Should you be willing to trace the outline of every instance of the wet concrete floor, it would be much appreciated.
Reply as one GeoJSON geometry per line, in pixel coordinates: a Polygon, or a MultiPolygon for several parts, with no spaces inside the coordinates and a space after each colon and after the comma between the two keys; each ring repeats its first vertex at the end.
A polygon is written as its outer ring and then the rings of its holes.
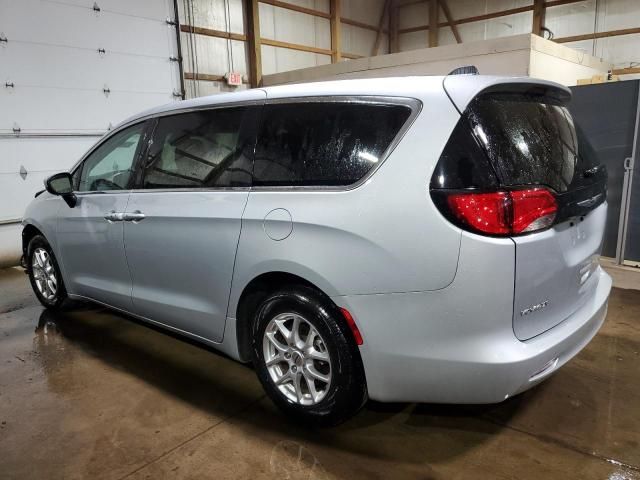
{"type": "Polygon", "coordinates": [[[251,369],[200,346],[183,341],[99,307],[84,304],[77,309],[56,315],[44,310],[33,297],[25,274],[17,269],[0,270],[0,479],[126,479],[190,478],[279,479],[385,478],[404,479],[640,479],[640,291],[614,289],[606,324],[589,346],[555,375],[535,389],[498,405],[477,407],[370,403],[352,420],[335,429],[309,431],[292,424],[268,401],[251,369]]]}

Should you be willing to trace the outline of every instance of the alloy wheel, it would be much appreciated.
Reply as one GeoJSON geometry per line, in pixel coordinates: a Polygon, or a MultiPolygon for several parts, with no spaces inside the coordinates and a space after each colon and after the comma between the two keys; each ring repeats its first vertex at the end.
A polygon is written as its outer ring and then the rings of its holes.
{"type": "Polygon", "coordinates": [[[263,339],[263,350],[264,360],[271,379],[279,390],[286,398],[295,403],[307,406],[316,404],[323,400],[327,394],[331,385],[332,374],[330,358],[326,343],[315,327],[301,315],[294,313],[281,313],[270,320],[264,332],[263,339]]]}
{"type": "Polygon", "coordinates": [[[55,299],[58,287],[58,281],[51,257],[47,251],[43,248],[37,248],[34,252],[32,258],[32,272],[35,284],[39,292],[46,300],[51,301],[55,299]]]}

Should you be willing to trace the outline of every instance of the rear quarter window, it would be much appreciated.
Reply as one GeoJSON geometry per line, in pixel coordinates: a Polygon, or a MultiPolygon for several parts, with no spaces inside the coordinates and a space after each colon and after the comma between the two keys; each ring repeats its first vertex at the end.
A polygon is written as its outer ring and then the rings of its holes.
{"type": "Polygon", "coordinates": [[[391,144],[411,114],[411,109],[406,105],[345,103],[337,102],[309,102],[303,103],[272,104],[265,107],[261,130],[259,134],[256,148],[254,172],[254,186],[346,186],[358,182],[380,162],[384,153],[391,144]]]}

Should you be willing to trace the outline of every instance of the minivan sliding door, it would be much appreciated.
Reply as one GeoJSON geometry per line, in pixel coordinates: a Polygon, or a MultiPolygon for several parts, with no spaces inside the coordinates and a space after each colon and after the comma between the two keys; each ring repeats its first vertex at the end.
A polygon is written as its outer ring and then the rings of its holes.
{"type": "MultiPolygon", "coordinates": [[[[256,132],[262,101],[256,100],[250,104],[197,110],[159,117],[151,143],[141,162],[137,188],[132,191],[125,217],[125,248],[132,279],[132,294],[133,312],[150,320],[211,341],[220,341],[223,336],[236,250],[240,234],[242,212],[246,204],[251,183],[251,172],[256,132]]],[[[255,92],[256,96],[263,96],[263,92],[255,92]]]]}

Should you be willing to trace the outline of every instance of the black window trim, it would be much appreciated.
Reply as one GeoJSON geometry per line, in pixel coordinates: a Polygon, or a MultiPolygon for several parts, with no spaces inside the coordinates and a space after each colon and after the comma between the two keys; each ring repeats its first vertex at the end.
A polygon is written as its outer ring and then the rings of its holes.
{"type": "Polygon", "coordinates": [[[298,192],[302,191],[331,192],[340,192],[354,190],[368,181],[383,164],[400,142],[412,125],[422,109],[422,102],[416,98],[384,95],[320,95],[316,96],[285,97],[266,99],[265,107],[276,104],[330,103],[345,103],[375,105],[387,105],[406,106],[412,111],[389,145],[382,154],[379,162],[360,179],[353,184],[336,186],[324,185],[294,185],[272,186],[252,186],[250,191],[261,192],[298,192]]]}
{"type": "MultiPolygon", "coordinates": [[[[264,99],[257,99],[232,102],[227,102],[216,104],[209,104],[183,108],[174,108],[159,112],[155,112],[139,117],[137,117],[126,123],[120,125],[116,128],[109,131],[78,160],[69,171],[73,177],[78,169],[82,169],[85,161],[93,152],[114,135],[132,126],[142,123],[149,122],[145,129],[145,140],[147,143],[139,152],[139,156],[135,160],[134,174],[133,177],[137,180],[138,171],[140,164],[139,160],[144,156],[148,147],[148,142],[153,134],[158,119],[162,117],[188,113],[226,108],[258,106],[262,106],[266,103],[264,99]]],[[[249,185],[241,187],[213,187],[191,188],[153,189],[145,189],[133,188],[124,190],[102,191],[75,191],[73,192],[81,195],[104,194],[114,194],[152,192],[172,192],[191,191],[189,192],[220,190],[235,190],[246,191],[250,189],[249,185]]],[[[136,183],[132,186],[137,187],[136,183]]]]}
{"type": "MultiPolygon", "coordinates": [[[[216,110],[224,108],[247,107],[255,106],[262,107],[272,104],[327,103],[347,103],[377,105],[398,105],[408,107],[411,111],[409,116],[387,148],[382,154],[378,163],[358,181],[352,184],[343,186],[325,186],[319,185],[299,186],[263,186],[217,187],[145,189],[139,187],[138,178],[141,160],[146,154],[148,144],[141,148],[135,164],[134,173],[135,182],[132,189],[94,192],[89,191],[75,192],[81,194],[166,193],[221,191],[291,192],[308,191],[348,191],[356,189],[368,181],[382,165],[395,149],[413,124],[423,107],[422,101],[416,98],[411,97],[384,95],[320,95],[271,98],[214,104],[202,105],[194,107],[170,109],[162,112],[155,112],[123,124],[103,136],[70,170],[73,176],[78,168],[82,168],[84,162],[95,150],[112,136],[131,126],[148,121],[144,141],[148,142],[152,137],[158,118],[200,111],[216,110]]],[[[257,131],[259,135],[263,112],[261,111],[257,131]]]]}

